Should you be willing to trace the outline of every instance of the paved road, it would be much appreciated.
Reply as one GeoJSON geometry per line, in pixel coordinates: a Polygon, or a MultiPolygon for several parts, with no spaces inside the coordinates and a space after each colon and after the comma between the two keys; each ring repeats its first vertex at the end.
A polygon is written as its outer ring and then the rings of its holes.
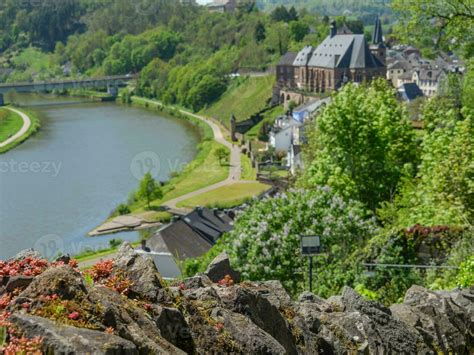
{"type": "MultiPolygon", "coordinates": [[[[236,144],[231,143],[226,140],[220,126],[208,118],[180,109],[179,111],[184,114],[191,116],[205,122],[211,127],[214,135],[214,138],[217,142],[222,144],[229,148],[231,152],[230,159],[230,164],[229,175],[227,179],[220,182],[195,191],[166,202],[163,205],[167,207],[172,211],[181,212],[187,212],[187,210],[179,208],[176,205],[180,202],[184,201],[188,199],[216,189],[225,186],[241,181],[241,166],[240,153],[241,155],[240,147],[236,144]]],[[[141,100],[156,104],[157,101],[146,99],[141,100]]]]}
{"type": "Polygon", "coordinates": [[[21,117],[23,121],[23,125],[19,131],[10,137],[6,140],[0,143],[0,148],[1,148],[8,145],[12,143],[23,136],[25,134],[26,134],[29,129],[31,125],[31,121],[29,117],[25,114],[24,113],[12,108],[7,107],[5,108],[17,114],[21,117]]]}

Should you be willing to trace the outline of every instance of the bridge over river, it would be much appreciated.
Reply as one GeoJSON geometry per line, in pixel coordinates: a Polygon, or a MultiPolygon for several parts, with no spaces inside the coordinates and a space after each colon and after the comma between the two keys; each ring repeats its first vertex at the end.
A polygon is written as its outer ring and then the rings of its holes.
{"type": "Polygon", "coordinates": [[[75,79],[67,80],[46,81],[36,82],[29,82],[7,83],[0,84],[0,106],[4,106],[4,99],[3,95],[12,91],[21,93],[42,92],[49,92],[55,90],[61,90],[83,88],[87,88],[91,89],[98,88],[107,88],[107,92],[112,96],[117,96],[119,87],[126,86],[128,81],[131,81],[137,77],[133,75],[121,75],[117,76],[111,76],[96,78],[75,79]]]}

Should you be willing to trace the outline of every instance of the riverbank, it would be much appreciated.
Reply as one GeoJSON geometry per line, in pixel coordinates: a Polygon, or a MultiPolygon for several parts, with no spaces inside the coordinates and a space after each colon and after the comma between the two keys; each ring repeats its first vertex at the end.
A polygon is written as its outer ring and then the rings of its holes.
{"type": "Polygon", "coordinates": [[[114,214],[103,223],[89,233],[90,237],[116,233],[123,231],[135,231],[147,228],[152,224],[156,225],[169,222],[172,217],[172,213],[186,213],[187,209],[178,209],[172,202],[182,196],[221,182],[229,178],[230,165],[222,165],[214,152],[221,148],[229,149],[227,142],[219,126],[208,122],[208,120],[185,110],[163,105],[161,102],[144,98],[132,96],[132,105],[143,107],[161,112],[180,119],[184,119],[189,121],[198,128],[201,136],[201,141],[198,146],[198,153],[192,162],[187,164],[181,172],[173,172],[171,177],[162,188],[163,192],[163,198],[151,202],[151,208],[148,210],[146,201],[137,201],[127,206],[131,213],[122,216],[114,214]],[[166,206],[171,200],[172,206],[166,206]]]}
{"type": "Polygon", "coordinates": [[[0,154],[5,153],[22,143],[32,135],[37,132],[40,126],[40,121],[36,114],[32,111],[10,107],[2,107],[0,110],[0,154]]]}

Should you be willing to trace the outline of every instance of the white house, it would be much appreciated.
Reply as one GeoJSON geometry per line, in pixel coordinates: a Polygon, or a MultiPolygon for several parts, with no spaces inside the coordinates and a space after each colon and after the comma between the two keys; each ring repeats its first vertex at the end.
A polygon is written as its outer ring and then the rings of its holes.
{"type": "Polygon", "coordinates": [[[277,151],[281,151],[288,152],[289,148],[290,148],[295,130],[299,130],[299,128],[303,126],[303,123],[298,121],[291,117],[281,117],[276,120],[275,124],[272,128],[269,135],[269,145],[277,151]]]}

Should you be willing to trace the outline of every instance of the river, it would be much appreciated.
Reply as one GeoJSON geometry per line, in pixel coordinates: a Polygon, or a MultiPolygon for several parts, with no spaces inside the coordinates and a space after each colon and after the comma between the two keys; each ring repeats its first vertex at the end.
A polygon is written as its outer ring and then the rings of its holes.
{"type": "Polygon", "coordinates": [[[87,233],[107,218],[117,204],[127,201],[128,193],[138,186],[140,176],[150,169],[158,180],[167,180],[170,172],[179,170],[194,158],[200,137],[195,127],[187,121],[169,117],[150,110],[111,103],[76,103],[74,99],[45,96],[15,95],[16,101],[37,112],[41,120],[41,130],[24,143],[0,156],[0,259],[5,259],[26,248],[35,248],[50,258],[60,252],[76,254],[86,249],[96,249],[107,246],[111,238],[133,241],[138,239],[138,232],[127,232],[104,237],[88,237],[87,233]]]}

